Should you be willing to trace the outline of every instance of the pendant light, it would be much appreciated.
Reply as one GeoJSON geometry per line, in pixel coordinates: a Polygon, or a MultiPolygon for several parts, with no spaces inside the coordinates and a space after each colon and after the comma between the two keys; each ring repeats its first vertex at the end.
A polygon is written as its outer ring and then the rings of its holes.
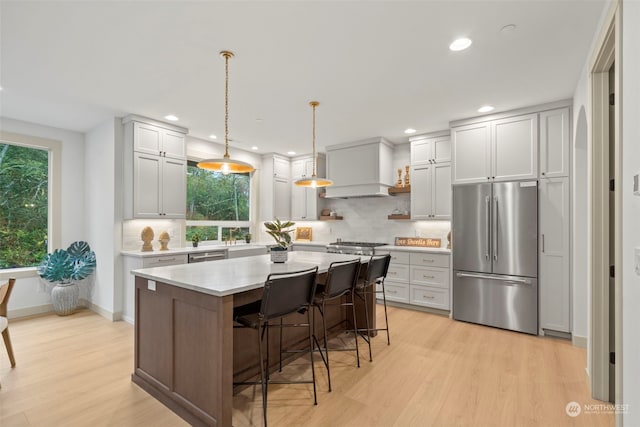
{"type": "Polygon", "coordinates": [[[225,60],[225,153],[223,158],[211,159],[207,159],[199,162],[196,167],[211,171],[221,172],[225,175],[232,173],[249,173],[255,170],[253,166],[245,162],[230,159],[229,152],[229,140],[228,136],[229,132],[228,126],[229,110],[228,104],[229,98],[229,59],[234,57],[234,53],[230,51],[221,51],[220,54],[225,60]]]}
{"type": "Polygon", "coordinates": [[[329,179],[323,178],[318,178],[316,172],[316,161],[317,157],[316,153],[315,134],[315,122],[316,124],[315,116],[315,112],[316,108],[320,103],[316,101],[312,101],[308,103],[313,109],[312,141],[313,153],[313,167],[312,176],[309,178],[302,178],[296,181],[295,185],[303,187],[310,187],[314,188],[321,187],[325,187],[333,185],[333,181],[329,179]]]}

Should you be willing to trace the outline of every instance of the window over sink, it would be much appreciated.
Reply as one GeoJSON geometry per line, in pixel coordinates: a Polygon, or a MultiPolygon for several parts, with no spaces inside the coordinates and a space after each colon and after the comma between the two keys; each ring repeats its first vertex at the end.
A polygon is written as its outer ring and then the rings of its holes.
{"type": "Polygon", "coordinates": [[[250,221],[250,190],[251,178],[249,173],[243,174],[229,174],[225,175],[219,172],[213,172],[197,168],[197,161],[189,161],[187,167],[187,196],[186,219],[186,241],[191,241],[193,236],[197,232],[202,242],[216,242],[220,243],[231,238],[242,240],[249,231],[250,221]]]}

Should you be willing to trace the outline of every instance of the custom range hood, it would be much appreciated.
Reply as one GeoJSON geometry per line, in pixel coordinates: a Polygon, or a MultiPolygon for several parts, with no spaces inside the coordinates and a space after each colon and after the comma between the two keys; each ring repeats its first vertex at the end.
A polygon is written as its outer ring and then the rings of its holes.
{"type": "Polygon", "coordinates": [[[388,188],[394,186],[393,159],[393,144],[380,137],[326,147],[327,175],[333,182],[332,186],[326,188],[326,198],[376,197],[381,196],[388,196],[388,188]]]}

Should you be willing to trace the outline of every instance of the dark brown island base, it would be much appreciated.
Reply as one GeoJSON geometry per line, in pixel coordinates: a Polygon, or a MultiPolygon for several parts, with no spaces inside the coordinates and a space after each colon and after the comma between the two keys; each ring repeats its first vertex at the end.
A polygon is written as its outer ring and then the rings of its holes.
{"type": "MultiPolygon", "coordinates": [[[[260,299],[265,279],[270,273],[299,271],[318,265],[319,274],[325,274],[331,262],[354,259],[359,256],[295,251],[290,253],[288,262],[281,264],[272,263],[267,255],[191,264],[133,270],[135,277],[135,365],[131,380],[192,425],[228,427],[232,425],[233,382],[243,381],[259,373],[258,357],[255,331],[233,328],[233,307],[260,299]]],[[[291,348],[308,340],[306,328],[287,328],[283,336],[283,348],[291,348]]],[[[328,313],[327,326],[348,327],[344,321],[351,318],[344,309],[335,308],[328,313]]],[[[367,301],[371,327],[375,329],[375,301],[373,296],[367,301]]],[[[358,327],[365,327],[364,307],[358,307],[358,327]]],[[[271,339],[269,352],[272,356],[278,354],[278,339],[271,339]]],[[[315,315],[316,334],[322,335],[321,317],[315,315]]],[[[270,361],[272,369],[276,368],[278,357],[274,356],[270,361]]],[[[368,257],[361,257],[363,263],[368,261],[368,257]]],[[[296,314],[302,321],[306,316],[296,314]]]]}

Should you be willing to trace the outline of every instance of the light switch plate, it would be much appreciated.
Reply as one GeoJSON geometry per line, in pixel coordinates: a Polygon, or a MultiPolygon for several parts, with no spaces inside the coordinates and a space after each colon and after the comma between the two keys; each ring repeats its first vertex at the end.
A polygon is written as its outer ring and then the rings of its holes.
{"type": "Polygon", "coordinates": [[[635,270],[636,274],[640,276],[640,247],[636,247],[634,251],[634,258],[635,270]]]}
{"type": "Polygon", "coordinates": [[[148,280],[148,286],[147,284],[148,290],[155,291],[156,291],[156,281],[152,280],[148,280]]]}

